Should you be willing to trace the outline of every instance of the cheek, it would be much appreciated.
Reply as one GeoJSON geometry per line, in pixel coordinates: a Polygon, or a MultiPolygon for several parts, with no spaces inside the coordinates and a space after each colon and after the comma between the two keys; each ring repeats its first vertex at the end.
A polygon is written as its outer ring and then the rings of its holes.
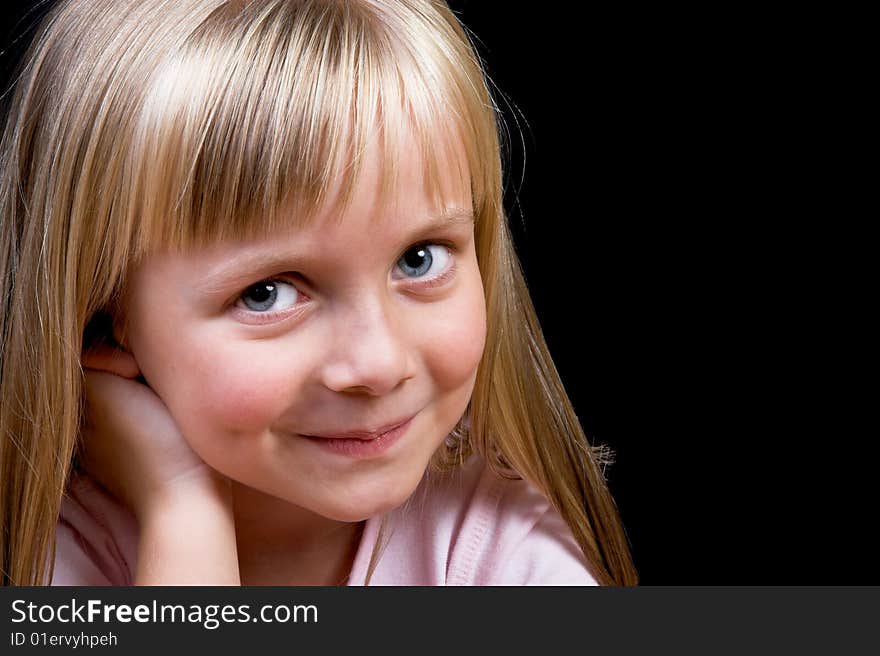
{"type": "Polygon", "coordinates": [[[290,403],[289,393],[295,373],[278,371],[277,364],[255,358],[235,358],[224,363],[215,361],[212,375],[205,376],[195,391],[199,400],[194,406],[196,413],[204,417],[209,417],[211,423],[225,434],[251,434],[264,430],[282,411],[290,403]]]}
{"type": "Polygon", "coordinates": [[[179,427],[193,445],[207,447],[225,438],[257,434],[267,429],[290,404],[300,375],[290,364],[278,358],[266,357],[266,344],[243,342],[232,348],[228,337],[213,339],[205,334],[191,341],[176,340],[172,351],[165,350],[163,359],[169,366],[156,369],[155,385],[160,395],[166,402],[179,427]]]}
{"type": "Polygon", "coordinates": [[[444,389],[449,390],[460,386],[473,379],[484,349],[486,334],[486,319],[485,302],[479,277],[471,281],[464,290],[443,307],[431,323],[430,328],[421,332],[421,349],[426,358],[426,363],[435,383],[444,389]]]}

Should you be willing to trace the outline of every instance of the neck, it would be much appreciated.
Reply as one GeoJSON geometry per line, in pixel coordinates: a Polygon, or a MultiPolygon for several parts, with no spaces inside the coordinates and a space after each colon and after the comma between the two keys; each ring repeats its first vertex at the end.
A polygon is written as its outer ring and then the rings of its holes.
{"type": "Polygon", "coordinates": [[[335,521],[233,481],[234,512],[239,564],[242,585],[340,585],[345,583],[359,545],[363,522],[352,523],[335,521]]]}

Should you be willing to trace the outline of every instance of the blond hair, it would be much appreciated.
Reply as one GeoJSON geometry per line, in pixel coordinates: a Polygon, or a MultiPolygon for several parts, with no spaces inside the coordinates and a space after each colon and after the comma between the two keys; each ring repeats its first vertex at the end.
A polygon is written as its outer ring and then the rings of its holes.
{"type": "Polygon", "coordinates": [[[372,139],[379,139],[385,163],[384,193],[393,192],[403,124],[419,143],[429,182],[459,163],[453,155],[453,141],[463,146],[474,203],[476,251],[486,297],[488,334],[471,401],[458,436],[436,454],[430,470],[444,472],[477,451],[500,475],[524,478],[537,487],[569,525],[598,583],[634,584],[637,580],[625,533],[601,469],[601,451],[590,447],[548,352],[514,249],[503,208],[498,113],[479,60],[464,29],[444,2],[425,0],[63,0],[49,13],[24,60],[0,149],[0,288],[5,303],[0,320],[0,567],[4,584],[40,584],[50,581],[54,556],[54,530],[68,477],[74,465],[83,410],[82,347],[114,312],[131,266],[158,246],[188,247],[312,218],[327,201],[327,189],[340,180],[344,206],[357,182],[360,158],[372,139]]]}

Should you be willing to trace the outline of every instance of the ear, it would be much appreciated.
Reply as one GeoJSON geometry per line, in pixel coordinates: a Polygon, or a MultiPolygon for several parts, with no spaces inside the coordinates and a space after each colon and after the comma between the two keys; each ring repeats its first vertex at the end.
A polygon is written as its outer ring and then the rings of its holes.
{"type": "Polygon", "coordinates": [[[141,374],[139,367],[134,357],[131,353],[112,343],[99,342],[82,353],[81,361],[84,368],[115,374],[130,379],[138,378],[141,374]]]}

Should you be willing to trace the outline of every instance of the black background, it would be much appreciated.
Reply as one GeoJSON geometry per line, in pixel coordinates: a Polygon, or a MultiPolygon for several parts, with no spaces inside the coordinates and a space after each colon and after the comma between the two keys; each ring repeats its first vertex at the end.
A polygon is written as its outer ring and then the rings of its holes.
{"type": "MultiPolygon", "coordinates": [[[[796,57],[781,67],[777,43],[737,16],[671,13],[669,9],[581,9],[589,3],[515,3],[460,0],[449,3],[475,35],[490,77],[505,95],[499,99],[511,137],[507,163],[506,203],[518,249],[549,346],[587,435],[614,448],[618,462],[607,471],[644,584],[859,584],[880,582],[876,542],[867,538],[875,520],[873,477],[861,442],[877,435],[854,425],[840,398],[847,381],[832,364],[848,348],[831,332],[824,274],[829,245],[816,245],[804,213],[816,207],[810,188],[792,188],[794,145],[789,128],[800,120],[781,90],[799,71],[796,57]]],[[[6,42],[26,31],[7,4],[6,42]]],[[[14,47],[2,56],[6,71],[15,59],[14,47]]]]}

